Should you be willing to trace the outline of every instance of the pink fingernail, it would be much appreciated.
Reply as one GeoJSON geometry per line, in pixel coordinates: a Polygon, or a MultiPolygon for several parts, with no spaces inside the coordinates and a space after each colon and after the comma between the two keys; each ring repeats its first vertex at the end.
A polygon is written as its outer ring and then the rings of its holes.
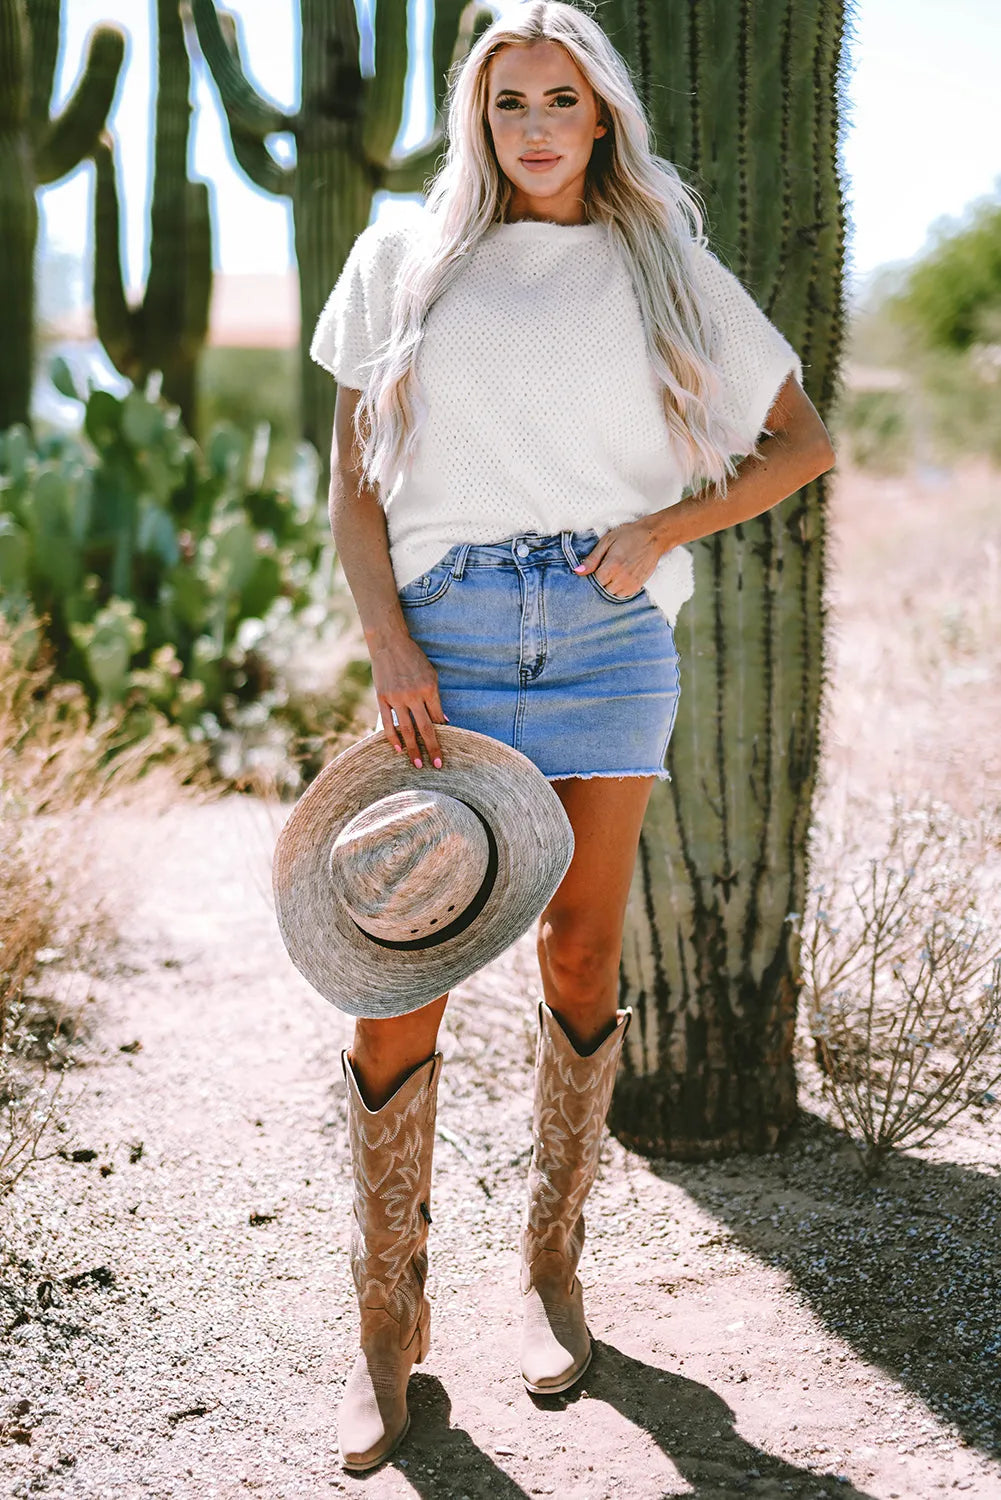
{"type": "Polygon", "coordinates": [[[433,763],[435,768],[441,768],[442,764],[442,760],[440,758],[436,758],[433,763]]]}
{"type": "Polygon", "coordinates": [[[422,768],[422,761],[420,758],[416,758],[414,761],[415,768],[422,768]]]}
{"type": "Polygon", "coordinates": [[[395,744],[393,748],[398,753],[403,753],[403,748],[400,744],[395,744]]]}

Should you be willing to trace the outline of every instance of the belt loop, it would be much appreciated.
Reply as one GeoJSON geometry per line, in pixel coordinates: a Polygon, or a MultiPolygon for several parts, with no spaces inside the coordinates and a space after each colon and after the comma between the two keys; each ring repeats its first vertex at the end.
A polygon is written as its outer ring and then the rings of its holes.
{"type": "Polygon", "coordinates": [[[572,542],[573,532],[571,529],[565,529],[561,531],[560,536],[563,553],[567,561],[572,568],[577,566],[578,562],[572,542]]]}
{"type": "Polygon", "coordinates": [[[454,579],[459,580],[463,577],[467,557],[471,544],[469,543],[461,544],[456,558],[452,566],[452,575],[454,579]]]}

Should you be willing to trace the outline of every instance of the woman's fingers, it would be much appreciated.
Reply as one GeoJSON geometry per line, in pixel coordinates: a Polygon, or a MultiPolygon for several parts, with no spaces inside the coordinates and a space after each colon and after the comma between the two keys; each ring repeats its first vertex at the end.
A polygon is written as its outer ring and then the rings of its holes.
{"type": "Polygon", "coordinates": [[[405,749],[415,766],[443,764],[443,752],[436,731],[435,724],[446,720],[435,692],[430,709],[425,698],[391,704],[388,699],[378,697],[384,732],[388,743],[401,752],[405,749]],[[392,723],[392,714],[395,710],[398,724],[392,723]],[[423,743],[418,743],[418,733],[423,743]]]}
{"type": "Polygon", "coordinates": [[[393,711],[389,700],[381,694],[377,694],[377,702],[382,723],[383,734],[390,746],[399,753],[403,752],[404,746],[396,725],[393,720],[393,711]]]}
{"type": "Polygon", "coordinates": [[[432,766],[439,768],[443,765],[442,753],[435,726],[424,703],[424,701],[415,706],[413,712],[417,728],[423,741],[432,766]]]}

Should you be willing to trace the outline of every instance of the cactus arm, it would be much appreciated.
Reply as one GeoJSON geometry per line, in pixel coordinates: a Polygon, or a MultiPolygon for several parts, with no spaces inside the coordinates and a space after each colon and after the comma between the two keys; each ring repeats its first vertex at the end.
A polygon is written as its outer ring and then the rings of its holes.
{"type": "Polygon", "coordinates": [[[31,74],[30,115],[33,132],[40,137],[49,127],[49,112],[59,45],[61,0],[29,0],[28,9],[31,43],[31,74]]]}
{"type": "Polygon", "coordinates": [[[282,165],[273,157],[265,144],[257,138],[231,131],[230,138],[234,158],[240,168],[253,184],[261,190],[275,196],[293,196],[295,184],[295,167],[282,165]]]}
{"type": "Polygon", "coordinates": [[[228,123],[233,156],[244,174],[260,189],[276,196],[292,196],[295,183],[295,169],[276,160],[265,143],[269,133],[295,130],[296,119],[281,112],[258,97],[248,83],[240,53],[235,20],[230,12],[217,12],[213,0],[196,0],[192,10],[196,40],[218,89],[228,123]],[[247,90],[261,108],[245,107],[247,90]]]}
{"type": "Polygon", "coordinates": [[[99,139],[93,151],[96,173],[94,208],[94,258],[93,295],[95,320],[98,336],[116,369],[130,378],[137,373],[141,315],[128,306],[124,288],[120,248],[120,212],[112,138],[105,131],[99,139]]]}
{"type": "Polygon", "coordinates": [[[402,193],[422,192],[429,177],[433,175],[444,148],[444,135],[440,130],[428,144],[402,157],[391,160],[384,170],[378,174],[379,186],[386,191],[402,193]]]}
{"type": "Polygon", "coordinates": [[[34,254],[37,235],[37,212],[27,131],[29,34],[23,0],[0,0],[0,429],[29,420],[34,344],[34,254]]]}
{"type": "MultiPolygon", "coordinates": [[[[230,119],[230,136],[234,157],[246,176],[260,189],[276,196],[292,196],[295,184],[295,167],[282,164],[272,154],[263,136],[242,128],[230,119]]],[[[222,34],[239,66],[240,61],[234,16],[224,11],[219,17],[222,34]]],[[[290,119],[288,129],[294,125],[294,121],[290,119]]]]}
{"type": "Polygon", "coordinates": [[[400,157],[389,157],[379,178],[380,186],[387,191],[404,193],[423,192],[428,178],[437,170],[445,143],[442,117],[445,104],[449,70],[455,61],[465,56],[483,27],[492,23],[494,16],[487,6],[465,0],[436,0],[432,38],[432,74],[435,128],[430,140],[400,157]]]}
{"type": "Polygon", "coordinates": [[[363,80],[362,150],[372,164],[387,164],[391,158],[393,145],[399,132],[402,116],[408,68],[407,6],[387,0],[377,0],[375,11],[375,72],[363,80]]]}
{"type": "Polygon", "coordinates": [[[454,62],[465,57],[483,30],[494,22],[495,16],[490,7],[475,0],[435,0],[432,38],[433,96],[435,119],[440,120],[444,109],[449,71],[454,62]]]}
{"type": "Polygon", "coordinates": [[[190,112],[189,92],[190,78],[189,61],[176,0],[157,0],[158,26],[158,67],[153,188],[150,216],[149,270],[144,305],[147,367],[163,369],[183,322],[186,252],[187,146],[190,112]]]}
{"type": "Polygon", "coordinates": [[[0,0],[0,138],[13,137],[22,131],[27,121],[29,102],[27,70],[30,54],[30,34],[24,0],[0,0]]]}
{"type": "Polygon", "coordinates": [[[104,127],[113,101],[124,57],[125,41],[123,33],[117,27],[99,26],[94,28],[89,39],[86,63],[80,80],[62,112],[53,120],[49,129],[39,141],[36,158],[38,180],[42,185],[55,182],[76,168],[91,152],[94,144],[104,127]]]}
{"type": "Polygon", "coordinates": [[[181,342],[194,362],[204,345],[208,332],[212,285],[212,250],[210,205],[208,184],[202,182],[188,182],[187,187],[187,222],[184,320],[181,342]]]}
{"type": "Polygon", "coordinates": [[[218,88],[228,122],[243,132],[262,139],[268,134],[295,129],[295,119],[287,114],[277,105],[265,99],[249,82],[245,66],[240,56],[234,20],[227,12],[217,12],[215,0],[191,0],[191,12],[200,49],[218,88]]]}

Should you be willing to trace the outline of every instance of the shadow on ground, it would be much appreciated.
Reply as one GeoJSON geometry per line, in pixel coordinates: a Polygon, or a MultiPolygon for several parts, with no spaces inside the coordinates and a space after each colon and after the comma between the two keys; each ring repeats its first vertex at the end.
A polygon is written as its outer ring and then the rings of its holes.
{"type": "Polygon", "coordinates": [[[998,1320],[998,1291],[1001,1275],[1001,1183],[984,1172],[905,1156],[891,1160],[882,1179],[866,1182],[843,1136],[813,1114],[807,1114],[783,1150],[763,1156],[743,1155],[700,1167],[650,1160],[650,1170],[683,1189],[729,1231],[733,1240],[764,1262],[783,1271],[827,1327],[869,1361],[920,1397],[938,1416],[956,1425],[966,1441],[994,1457],[1001,1453],[1001,1331],[998,1320]]]}
{"type": "MultiPolygon", "coordinates": [[[[720,1495],[773,1497],[779,1487],[788,1500],[836,1494],[840,1500],[873,1500],[872,1496],[837,1477],[793,1465],[745,1441],[735,1429],[733,1411],[711,1388],[628,1356],[610,1344],[594,1340],[594,1361],[583,1379],[565,1396],[532,1399],[544,1409],[561,1410],[584,1398],[611,1407],[635,1427],[648,1432],[689,1487],[684,1492],[694,1500],[719,1500],[720,1495]]],[[[452,1500],[461,1494],[494,1500],[526,1500],[535,1488],[524,1489],[481,1450],[465,1430],[449,1426],[451,1404],[444,1386],[435,1376],[414,1374],[408,1391],[412,1422],[402,1469],[417,1494],[429,1500],[452,1500]]],[[[592,1421],[600,1424],[603,1414],[595,1408],[592,1421]]]]}

